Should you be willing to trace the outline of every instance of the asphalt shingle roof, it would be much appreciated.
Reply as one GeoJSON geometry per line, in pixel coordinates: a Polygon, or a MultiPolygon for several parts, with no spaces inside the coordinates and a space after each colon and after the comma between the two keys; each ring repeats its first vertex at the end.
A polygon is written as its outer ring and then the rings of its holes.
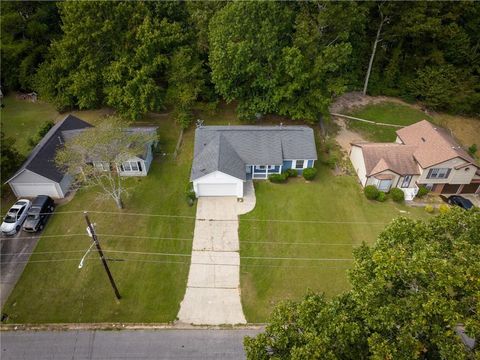
{"type": "Polygon", "coordinates": [[[203,126],[196,129],[195,136],[194,158],[191,175],[192,181],[217,170],[241,179],[245,179],[246,174],[245,165],[281,165],[285,159],[308,159],[317,160],[317,155],[313,131],[310,127],[303,126],[203,126]]]}
{"type": "Polygon", "coordinates": [[[64,173],[56,166],[54,161],[57,148],[63,144],[65,140],[63,136],[63,132],[66,131],[82,129],[92,127],[90,124],[72,115],[68,115],[65,119],[55,124],[35,147],[31,152],[22,166],[7,182],[9,182],[19,174],[26,169],[43,176],[54,181],[59,182],[63,179],[64,173]]]}

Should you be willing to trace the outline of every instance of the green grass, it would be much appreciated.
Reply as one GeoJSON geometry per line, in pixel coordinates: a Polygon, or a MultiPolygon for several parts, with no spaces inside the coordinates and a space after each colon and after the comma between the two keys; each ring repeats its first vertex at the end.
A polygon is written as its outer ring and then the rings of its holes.
{"type": "Polygon", "coordinates": [[[34,103],[28,101],[16,99],[14,95],[8,95],[1,102],[5,105],[0,111],[1,119],[1,128],[7,137],[15,139],[16,148],[25,156],[30,150],[28,143],[28,138],[36,135],[39,129],[43,124],[54,120],[58,117],[58,113],[51,104],[40,101],[34,103]]]}
{"type": "MultiPolygon", "coordinates": [[[[91,220],[97,224],[98,234],[115,234],[119,237],[99,236],[104,249],[137,252],[154,252],[190,254],[194,227],[194,220],[128,215],[122,213],[170,214],[194,216],[196,208],[187,206],[184,195],[185,185],[188,179],[192,156],[193,130],[185,133],[185,141],[179,156],[175,162],[170,156],[156,158],[147,177],[129,179],[130,183],[134,183],[130,197],[125,200],[125,210],[117,210],[112,200],[100,200],[94,189],[85,189],[78,192],[70,203],[57,207],[57,214],[53,216],[31,259],[3,311],[9,315],[8,323],[107,322],[165,322],[175,320],[185,290],[190,258],[142,254],[108,253],[108,257],[122,260],[110,262],[111,269],[123,298],[120,302],[116,301],[106,275],[96,253],[90,255],[83,269],[78,269],[79,260],[91,242],[85,234],[85,221],[81,213],[61,213],[80,210],[101,211],[111,211],[115,214],[91,214],[91,220]],[[83,234],[78,236],[54,236],[66,234],[83,234]],[[34,262],[43,260],[60,260],[57,262],[34,262]],[[157,238],[174,238],[178,240],[159,239],[157,238]],[[122,235],[139,237],[122,237],[122,235]]],[[[160,128],[160,136],[164,151],[172,153],[180,129],[168,118],[154,121],[160,128]]]]}
{"type": "Polygon", "coordinates": [[[284,299],[300,299],[309,289],[332,296],[349,289],[346,272],[352,265],[351,261],[255,260],[242,258],[246,256],[269,257],[310,258],[351,259],[353,248],[364,242],[372,244],[385,225],[394,218],[403,215],[418,218],[429,216],[420,208],[407,207],[389,201],[385,203],[373,202],[366,200],[355,178],[350,176],[333,176],[330,170],[323,166],[319,166],[319,173],[313,182],[307,183],[301,178],[289,180],[287,184],[277,184],[261,181],[255,183],[257,202],[254,211],[241,217],[239,233],[241,250],[241,291],[244,311],[249,322],[266,322],[275,304],[284,299]],[[293,223],[248,221],[248,219],[272,219],[329,221],[333,223],[293,223]],[[353,222],[349,224],[339,224],[335,221],[353,222]]]}
{"type": "MultiPolygon", "coordinates": [[[[431,117],[427,115],[423,112],[408,105],[390,102],[383,102],[381,103],[368,105],[351,113],[351,116],[363,119],[390,124],[402,125],[407,126],[424,119],[431,120],[431,117]]],[[[349,120],[348,123],[349,128],[360,133],[369,140],[380,142],[391,142],[395,140],[396,136],[395,132],[399,128],[371,124],[353,120],[349,120]]]]}

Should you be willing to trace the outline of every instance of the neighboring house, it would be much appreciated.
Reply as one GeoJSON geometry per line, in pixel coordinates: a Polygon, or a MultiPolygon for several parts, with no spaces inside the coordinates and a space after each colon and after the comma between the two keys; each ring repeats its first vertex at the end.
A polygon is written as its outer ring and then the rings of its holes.
{"type": "Polygon", "coordinates": [[[464,150],[460,146],[446,130],[435,126],[424,120],[396,131],[397,138],[395,143],[371,143],[365,142],[353,143],[350,153],[350,159],[363,186],[374,185],[380,190],[387,192],[393,187],[397,187],[403,190],[407,201],[413,199],[418,191],[418,186],[423,185],[435,193],[451,194],[470,193],[480,193],[480,169],[473,158],[464,150]]]}
{"type": "MultiPolygon", "coordinates": [[[[72,177],[64,172],[55,165],[55,158],[57,149],[62,146],[67,139],[82,131],[93,126],[88,123],[72,115],[68,115],[65,119],[55,124],[31,152],[27,159],[22,166],[10,179],[6,181],[10,186],[17,197],[34,197],[40,195],[46,195],[56,198],[64,198],[71,187],[72,181],[72,177]]],[[[119,171],[122,176],[145,176],[148,172],[152,159],[152,147],[156,144],[148,144],[145,148],[145,152],[123,163],[119,171]]],[[[129,128],[128,131],[156,131],[156,128],[129,128]]],[[[94,166],[107,170],[108,164],[100,162],[92,162],[94,166]]]]}
{"type": "Polygon", "coordinates": [[[305,126],[201,126],[196,129],[195,138],[194,157],[191,174],[191,179],[196,196],[235,196],[239,198],[243,198],[243,188],[246,180],[259,179],[267,179],[269,175],[281,173],[288,169],[297,169],[300,174],[304,169],[313,167],[317,154],[313,130],[305,126]]]}

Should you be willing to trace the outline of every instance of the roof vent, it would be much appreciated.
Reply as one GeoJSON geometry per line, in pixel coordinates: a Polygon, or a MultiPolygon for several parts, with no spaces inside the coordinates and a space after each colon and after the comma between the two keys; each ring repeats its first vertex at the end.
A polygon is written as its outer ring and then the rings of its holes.
{"type": "Polygon", "coordinates": [[[421,140],[424,142],[426,142],[426,139],[423,137],[421,137],[421,140]]]}

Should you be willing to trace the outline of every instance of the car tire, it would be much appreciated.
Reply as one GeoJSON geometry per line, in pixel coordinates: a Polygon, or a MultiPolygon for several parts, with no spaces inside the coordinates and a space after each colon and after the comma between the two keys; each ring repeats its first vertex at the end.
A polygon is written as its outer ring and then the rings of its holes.
{"type": "Polygon", "coordinates": [[[40,225],[39,226],[38,231],[42,231],[44,227],[44,225],[42,224],[40,225]]]}

